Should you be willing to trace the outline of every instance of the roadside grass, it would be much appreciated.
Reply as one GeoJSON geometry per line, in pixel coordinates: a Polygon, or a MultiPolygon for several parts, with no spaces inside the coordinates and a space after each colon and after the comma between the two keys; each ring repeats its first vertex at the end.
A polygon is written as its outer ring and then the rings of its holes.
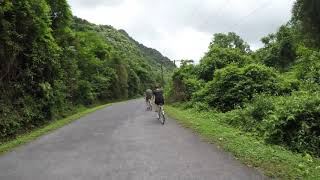
{"type": "Polygon", "coordinates": [[[175,119],[183,126],[191,129],[209,142],[213,143],[234,154],[235,158],[241,161],[249,167],[254,167],[262,171],[266,175],[273,178],[288,179],[305,179],[320,180],[320,159],[310,157],[312,156],[294,153],[280,146],[267,144],[262,140],[238,129],[230,126],[222,122],[221,117],[224,113],[208,112],[200,112],[193,109],[184,109],[177,107],[168,105],[166,107],[166,111],[170,117],[175,119]]]}
{"type": "Polygon", "coordinates": [[[63,119],[57,120],[52,121],[45,125],[18,136],[8,141],[0,143],[0,155],[10,151],[14,148],[20,145],[22,145],[30,142],[38,138],[39,137],[49,133],[66,125],[76,120],[77,120],[86,115],[111,105],[114,103],[110,103],[108,104],[100,105],[93,107],[80,107],[75,111],[76,113],[63,119]]]}

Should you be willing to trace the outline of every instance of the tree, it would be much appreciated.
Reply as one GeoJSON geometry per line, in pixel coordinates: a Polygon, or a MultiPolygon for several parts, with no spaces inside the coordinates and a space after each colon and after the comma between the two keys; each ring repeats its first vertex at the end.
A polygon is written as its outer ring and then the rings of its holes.
{"type": "Polygon", "coordinates": [[[200,89],[201,85],[202,85],[202,81],[197,79],[197,66],[193,64],[193,60],[181,60],[181,64],[180,68],[175,71],[172,76],[172,82],[173,82],[170,90],[171,94],[169,95],[171,95],[170,99],[176,101],[189,101],[191,98],[193,93],[200,89]]]}
{"type": "Polygon", "coordinates": [[[198,72],[199,77],[205,81],[209,81],[213,79],[214,72],[218,69],[220,69],[226,67],[227,65],[234,64],[241,66],[251,61],[250,57],[240,51],[240,49],[236,48],[222,48],[218,46],[214,45],[214,46],[211,45],[209,50],[201,60],[198,72]]]}
{"type": "MultiPolygon", "coordinates": [[[[0,136],[6,136],[14,134],[26,126],[32,126],[53,118],[53,113],[59,98],[64,96],[59,96],[57,92],[58,88],[54,88],[56,84],[59,84],[62,74],[61,65],[58,59],[61,52],[59,47],[51,33],[50,6],[43,0],[30,0],[26,1],[5,1],[1,3],[0,10],[0,47],[0,88],[0,97],[1,101],[0,110],[0,136]]],[[[59,89],[64,88],[62,83],[59,89]]]]}
{"type": "Polygon", "coordinates": [[[249,56],[250,49],[248,44],[242,40],[239,36],[234,33],[222,34],[224,33],[218,33],[214,35],[214,40],[210,43],[208,52],[205,55],[200,61],[200,65],[198,69],[198,74],[200,78],[206,81],[212,81],[215,70],[223,68],[232,63],[236,64],[240,66],[250,62],[251,58],[249,56]]]}
{"type": "Polygon", "coordinates": [[[246,53],[251,51],[250,48],[250,46],[239,36],[235,33],[234,32],[230,32],[227,34],[220,33],[214,34],[214,38],[210,45],[211,46],[215,45],[222,48],[236,48],[240,50],[241,52],[246,53]]]}
{"type": "Polygon", "coordinates": [[[182,66],[180,67],[185,67],[189,65],[192,65],[194,62],[194,60],[181,60],[180,65],[182,66]]]}
{"type": "Polygon", "coordinates": [[[224,112],[229,111],[235,108],[235,107],[243,105],[244,102],[249,101],[253,98],[254,94],[259,93],[274,93],[280,88],[277,88],[277,75],[272,69],[260,64],[250,64],[240,68],[234,65],[230,65],[222,69],[216,70],[214,80],[207,83],[203,90],[198,93],[194,96],[195,101],[203,101],[207,103],[211,106],[220,110],[224,112]]]}
{"type": "Polygon", "coordinates": [[[132,39],[129,35],[110,26],[96,25],[76,17],[74,22],[67,0],[0,0],[0,143],[3,138],[7,138],[25,130],[42,125],[48,121],[63,116],[71,111],[80,104],[89,105],[98,101],[103,102],[114,99],[132,97],[141,93],[142,89],[150,86],[161,79],[159,68],[159,64],[163,64],[165,73],[170,72],[174,67],[173,63],[157,51],[146,47],[132,39]]]}
{"type": "Polygon", "coordinates": [[[71,24],[72,20],[72,14],[69,6],[66,0],[46,0],[49,5],[51,9],[52,28],[53,30],[57,30],[62,29],[69,28],[71,24]]]}
{"type": "MultiPolygon", "coordinates": [[[[14,2],[6,1],[4,3],[0,8],[0,20],[1,18],[0,26],[3,31],[1,31],[0,40],[1,41],[0,59],[1,64],[0,69],[0,80],[7,81],[17,80],[22,77],[27,68],[32,68],[33,63],[39,63],[40,66],[45,66],[50,69],[49,66],[53,66],[55,64],[49,62],[55,61],[58,49],[57,45],[56,45],[50,32],[50,18],[49,14],[50,8],[43,0],[37,1],[32,0],[28,1],[12,1],[14,2]]],[[[41,72],[36,74],[40,77],[38,78],[43,78],[43,74],[50,73],[47,71],[42,71],[46,69],[44,67],[41,72]]]]}
{"type": "Polygon", "coordinates": [[[141,87],[140,80],[138,76],[132,68],[128,68],[128,93],[129,97],[133,97],[138,94],[142,92],[141,87]]]}
{"type": "Polygon", "coordinates": [[[113,92],[114,98],[127,98],[128,96],[128,76],[127,69],[123,60],[118,56],[113,57],[110,65],[111,65],[112,68],[115,69],[117,77],[113,83],[113,92]]]}
{"type": "Polygon", "coordinates": [[[288,25],[285,25],[281,26],[276,34],[271,34],[266,37],[262,38],[263,43],[265,44],[265,48],[267,51],[262,58],[263,59],[263,63],[267,65],[268,66],[277,68],[282,71],[287,69],[295,60],[296,58],[296,43],[297,45],[296,35],[293,27],[291,27],[288,25]]]}
{"type": "Polygon", "coordinates": [[[306,35],[304,36],[308,39],[305,41],[309,46],[316,47],[320,47],[320,1],[318,0],[297,0],[294,5],[293,10],[293,14],[292,21],[293,21],[295,25],[300,26],[301,24],[302,28],[302,33],[306,35]]]}
{"type": "Polygon", "coordinates": [[[262,38],[261,37],[261,42],[264,43],[265,46],[267,47],[276,42],[276,35],[274,34],[269,34],[269,35],[262,38]]]}

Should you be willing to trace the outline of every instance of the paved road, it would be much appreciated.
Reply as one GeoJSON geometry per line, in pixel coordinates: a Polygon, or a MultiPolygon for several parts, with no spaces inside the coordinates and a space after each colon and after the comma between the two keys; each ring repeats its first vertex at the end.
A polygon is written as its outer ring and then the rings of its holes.
{"type": "Polygon", "coordinates": [[[195,179],[204,180],[221,179],[232,180],[266,179],[260,173],[237,162],[230,154],[223,152],[216,147],[200,140],[196,135],[176,124],[174,120],[169,119],[164,127],[157,121],[153,112],[145,112],[143,100],[133,100],[128,102],[118,103],[89,115],[50,134],[42,137],[33,142],[18,148],[12,152],[0,157],[0,180],[123,180],[151,180],[156,179],[191,180],[195,179]]]}

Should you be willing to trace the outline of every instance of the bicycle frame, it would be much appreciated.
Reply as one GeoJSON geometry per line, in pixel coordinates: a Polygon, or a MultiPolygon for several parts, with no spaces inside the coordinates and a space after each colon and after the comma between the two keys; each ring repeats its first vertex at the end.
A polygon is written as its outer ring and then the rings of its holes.
{"type": "Polygon", "coordinates": [[[159,105],[159,112],[158,113],[159,119],[164,126],[165,120],[165,118],[163,105],[159,105]],[[162,122],[161,120],[162,118],[162,122]]]}

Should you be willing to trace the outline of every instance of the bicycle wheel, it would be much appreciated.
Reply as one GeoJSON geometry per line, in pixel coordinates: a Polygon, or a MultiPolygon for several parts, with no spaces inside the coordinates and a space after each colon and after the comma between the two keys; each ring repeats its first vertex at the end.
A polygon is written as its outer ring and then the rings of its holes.
{"type": "Polygon", "coordinates": [[[160,120],[163,126],[165,123],[165,118],[163,108],[161,105],[159,113],[160,120]]]}
{"type": "Polygon", "coordinates": [[[166,124],[165,123],[165,117],[163,112],[160,113],[162,117],[162,125],[166,124]]]}

